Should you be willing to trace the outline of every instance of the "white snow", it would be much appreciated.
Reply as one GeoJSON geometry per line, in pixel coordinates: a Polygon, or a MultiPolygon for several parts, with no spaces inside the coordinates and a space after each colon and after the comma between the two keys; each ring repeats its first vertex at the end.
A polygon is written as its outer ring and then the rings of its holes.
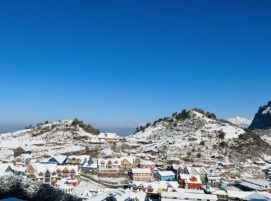
{"type": "Polygon", "coordinates": [[[271,114],[271,107],[267,107],[262,113],[263,114],[269,114],[267,113],[271,114]]]}
{"type": "Polygon", "coordinates": [[[228,121],[242,128],[246,128],[250,126],[249,125],[252,123],[252,119],[250,119],[242,117],[236,116],[238,117],[230,118],[229,117],[228,121]]]}

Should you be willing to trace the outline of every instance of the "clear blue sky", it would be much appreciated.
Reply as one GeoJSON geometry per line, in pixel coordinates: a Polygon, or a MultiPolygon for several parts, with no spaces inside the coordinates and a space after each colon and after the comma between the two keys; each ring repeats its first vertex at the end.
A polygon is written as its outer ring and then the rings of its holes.
{"type": "Polygon", "coordinates": [[[185,108],[199,107],[215,113],[222,118],[237,116],[252,117],[259,106],[271,99],[271,2],[267,0],[250,1],[246,0],[204,1],[200,0],[142,1],[125,0],[121,1],[58,1],[53,0],[43,1],[39,0],[15,1],[9,0],[0,3],[0,119],[0,130],[6,130],[28,124],[46,120],[70,119],[76,117],[102,128],[129,128],[141,123],[154,120],[185,108]]]}

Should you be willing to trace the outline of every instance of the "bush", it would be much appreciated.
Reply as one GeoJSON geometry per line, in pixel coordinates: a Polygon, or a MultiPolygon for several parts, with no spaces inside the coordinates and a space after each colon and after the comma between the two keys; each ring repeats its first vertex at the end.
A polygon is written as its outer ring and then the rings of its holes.
{"type": "Polygon", "coordinates": [[[182,110],[182,112],[175,115],[175,118],[178,120],[183,120],[187,118],[189,118],[189,116],[190,112],[186,110],[182,110]]]}
{"type": "Polygon", "coordinates": [[[225,133],[222,131],[217,132],[219,133],[218,136],[220,139],[224,139],[225,137],[225,133]]]}
{"type": "Polygon", "coordinates": [[[220,142],[219,146],[223,148],[227,147],[227,143],[225,141],[221,141],[223,142],[220,142]]]}
{"type": "Polygon", "coordinates": [[[206,144],[204,143],[206,142],[202,141],[201,140],[200,145],[204,146],[206,144]]]}
{"type": "Polygon", "coordinates": [[[201,153],[197,153],[196,157],[197,155],[197,158],[201,158],[201,153]]]}

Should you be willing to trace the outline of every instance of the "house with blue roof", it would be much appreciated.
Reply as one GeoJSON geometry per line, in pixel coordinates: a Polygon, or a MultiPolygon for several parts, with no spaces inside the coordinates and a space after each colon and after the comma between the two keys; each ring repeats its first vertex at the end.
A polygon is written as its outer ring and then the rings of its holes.
{"type": "Polygon", "coordinates": [[[175,181],[176,177],[175,173],[172,171],[159,171],[155,173],[154,176],[155,177],[159,180],[162,181],[175,181]]]}

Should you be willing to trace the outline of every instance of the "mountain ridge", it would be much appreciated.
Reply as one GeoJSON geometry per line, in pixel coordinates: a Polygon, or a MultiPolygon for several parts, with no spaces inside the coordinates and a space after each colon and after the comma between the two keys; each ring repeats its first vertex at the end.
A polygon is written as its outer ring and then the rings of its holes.
{"type": "Polygon", "coordinates": [[[262,106],[259,107],[258,111],[255,115],[251,124],[249,127],[249,129],[270,129],[271,127],[271,101],[269,101],[266,105],[262,106]]]}
{"type": "Polygon", "coordinates": [[[256,160],[260,158],[267,158],[271,149],[270,145],[262,140],[260,136],[254,133],[249,132],[226,120],[221,119],[217,119],[216,115],[212,113],[203,111],[202,109],[194,109],[190,110],[184,110],[179,113],[173,113],[171,117],[161,118],[153,122],[137,128],[136,132],[127,138],[131,140],[143,141],[145,143],[141,147],[141,151],[151,149],[160,151],[165,158],[176,157],[182,160],[192,160],[196,161],[200,158],[208,161],[211,163],[215,160],[229,160],[237,164],[245,160],[251,159],[256,160]],[[265,149],[255,149],[256,146],[267,148],[265,149]],[[255,152],[252,152],[247,148],[251,148],[255,152]],[[242,152],[242,155],[237,153],[242,152]]]}

